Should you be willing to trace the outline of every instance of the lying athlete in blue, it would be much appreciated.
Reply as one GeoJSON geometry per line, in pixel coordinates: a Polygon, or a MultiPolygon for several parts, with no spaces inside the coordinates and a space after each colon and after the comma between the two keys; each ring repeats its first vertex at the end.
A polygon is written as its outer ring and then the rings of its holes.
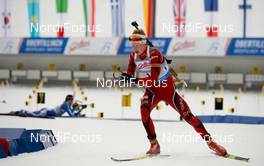
{"type": "Polygon", "coordinates": [[[52,109],[44,108],[41,109],[33,112],[25,110],[20,110],[12,112],[10,113],[20,116],[38,117],[56,117],[61,116],[65,113],[66,113],[71,117],[76,117],[80,116],[81,111],[87,107],[87,105],[77,105],[73,104],[73,102],[74,100],[72,95],[67,95],[64,102],[60,105],[52,109]]]}

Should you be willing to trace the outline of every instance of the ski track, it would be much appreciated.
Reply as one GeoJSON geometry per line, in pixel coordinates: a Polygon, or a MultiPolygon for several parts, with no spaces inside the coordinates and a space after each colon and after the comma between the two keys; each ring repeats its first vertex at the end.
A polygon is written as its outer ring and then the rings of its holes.
{"type": "Polygon", "coordinates": [[[209,131],[213,134],[217,134],[223,136],[233,135],[233,142],[221,142],[231,153],[251,158],[249,163],[227,159],[216,156],[210,151],[204,142],[200,138],[196,143],[188,141],[180,141],[176,139],[176,135],[187,135],[191,133],[195,135],[194,131],[187,123],[183,122],[170,123],[166,122],[156,122],[156,128],[161,148],[162,154],[172,155],[167,158],[153,158],[136,161],[124,162],[120,163],[112,161],[110,157],[122,158],[133,157],[144,154],[149,145],[141,122],[135,121],[109,121],[90,119],[31,119],[16,117],[0,117],[0,127],[24,127],[30,129],[38,128],[45,129],[52,129],[55,135],[71,133],[69,139],[63,140],[59,138],[59,144],[46,150],[28,154],[22,154],[15,157],[10,157],[0,160],[0,165],[5,166],[13,166],[19,164],[21,166],[27,166],[37,162],[39,166],[54,165],[103,165],[107,166],[112,165],[134,165],[138,166],[149,165],[155,166],[162,165],[199,165],[203,166],[212,165],[232,165],[236,166],[243,165],[260,165],[264,162],[262,150],[264,135],[264,126],[260,125],[224,124],[205,124],[209,131]],[[76,142],[70,137],[82,134],[88,136],[85,142],[80,141],[76,142]]]}
{"type": "MultiPolygon", "coordinates": [[[[140,121],[123,121],[101,120],[83,118],[77,119],[64,118],[50,119],[42,119],[0,116],[0,127],[21,127],[29,129],[51,129],[56,136],[63,136],[68,137],[64,140],[57,137],[60,142],[55,146],[43,151],[27,154],[21,154],[17,156],[0,159],[0,166],[27,166],[35,163],[40,166],[54,165],[73,166],[77,165],[100,166],[129,166],[133,165],[138,166],[150,166],[171,165],[186,166],[191,165],[200,166],[218,166],[222,165],[235,166],[247,165],[258,166],[263,165],[264,129],[264,125],[224,124],[205,124],[205,126],[212,135],[216,134],[219,143],[226,147],[229,152],[233,154],[251,158],[249,163],[222,158],[215,155],[211,152],[204,141],[196,134],[191,126],[184,122],[155,122],[155,125],[162,154],[172,156],[167,158],[154,158],[135,161],[118,163],[111,160],[110,157],[123,158],[129,158],[138,156],[144,154],[149,147],[149,145],[143,125],[140,121]],[[84,142],[72,139],[74,137],[80,138],[81,134],[85,136],[84,142]],[[188,136],[197,138],[197,141],[190,141],[188,136]],[[186,139],[181,139],[181,135],[186,139]]],[[[93,115],[89,109],[85,111],[87,116],[96,116],[96,112],[104,112],[106,118],[120,118],[121,112],[121,95],[130,91],[121,92],[117,90],[98,90],[87,88],[83,88],[88,98],[88,102],[95,102],[95,107],[93,115]]],[[[1,100],[6,100],[6,104],[1,103],[2,113],[23,108],[25,108],[25,101],[32,92],[33,87],[17,86],[11,85],[10,87],[0,89],[0,94],[1,100]]],[[[64,87],[44,87],[40,90],[46,92],[46,104],[41,106],[31,105],[29,109],[33,110],[42,107],[47,107],[51,108],[59,104],[64,100],[64,96],[74,92],[70,86],[64,87]]],[[[248,93],[240,96],[241,103],[247,103],[246,107],[239,106],[238,114],[249,114],[250,110],[252,115],[264,115],[255,109],[253,100],[259,96],[248,93]]],[[[200,106],[198,106],[201,99],[209,99],[211,94],[208,92],[202,92],[200,97],[192,92],[186,92],[185,96],[195,114],[199,113],[200,106]]],[[[139,105],[139,100],[142,95],[142,91],[134,91],[132,99],[133,107],[129,110],[124,112],[124,118],[140,118],[139,105]]],[[[155,111],[151,114],[153,118],[170,119],[178,119],[178,113],[163,105],[161,112],[155,111]]],[[[227,95],[231,100],[236,93],[226,92],[227,95]]],[[[203,114],[210,114],[213,112],[203,112],[203,114]]],[[[77,98],[81,98],[77,92],[77,98]]],[[[264,97],[258,99],[263,101],[264,97]]]]}

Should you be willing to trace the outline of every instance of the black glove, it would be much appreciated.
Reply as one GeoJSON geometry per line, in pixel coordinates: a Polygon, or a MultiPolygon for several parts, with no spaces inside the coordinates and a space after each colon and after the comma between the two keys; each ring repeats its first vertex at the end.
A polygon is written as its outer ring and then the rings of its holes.
{"type": "Polygon", "coordinates": [[[136,83],[136,78],[135,78],[132,76],[126,73],[122,73],[120,77],[120,81],[121,79],[123,82],[123,79],[125,83],[129,83],[132,82],[136,83]]]}
{"type": "Polygon", "coordinates": [[[79,104],[77,103],[75,103],[72,105],[73,109],[78,109],[79,108],[79,104]]]}

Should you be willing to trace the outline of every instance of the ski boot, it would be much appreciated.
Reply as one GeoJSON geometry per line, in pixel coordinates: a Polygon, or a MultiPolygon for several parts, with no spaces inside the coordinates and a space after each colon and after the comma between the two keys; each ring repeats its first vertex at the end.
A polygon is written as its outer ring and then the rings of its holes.
{"type": "Polygon", "coordinates": [[[146,154],[151,155],[156,155],[160,154],[160,146],[157,140],[156,139],[154,140],[150,140],[150,145],[151,143],[150,148],[146,153],[146,154]]]}
{"type": "Polygon", "coordinates": [[[225,156],[227,154],[227,150],[223,147],[212,140],[208,141],[207,140],[207,144],[210,149],[214,151],[217,155],[221,156],[225,156]]]}

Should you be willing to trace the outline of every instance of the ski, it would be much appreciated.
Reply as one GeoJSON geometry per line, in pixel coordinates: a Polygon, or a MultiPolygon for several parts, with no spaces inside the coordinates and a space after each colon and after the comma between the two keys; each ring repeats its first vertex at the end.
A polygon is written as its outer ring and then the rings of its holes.
{"type": "Polygon", "coordinates": [[[85,116],[87,115],[84,114],[82,114],[78,116],[72,116],[74,117],[68,116],[58,116],[55,118],[89,118],[85,116]]]}
{"type": "Polygon", "coordinates": [[[250,158],[241,157],[239,156],[227,153],[224,157],[223,155],[223,157],[236,160],[242,161],[249,162],[250,158]]]}
{"type": "Polygon", "coordinates": [[[171,155],[155,155],[145,154],[141,156],[134,157],[123,159],[119,159],[112,157],[111,156],[111,160],[118,162],[133,161],[146,159],[150,158],[159,157],[168,157],[171,155]]]}

